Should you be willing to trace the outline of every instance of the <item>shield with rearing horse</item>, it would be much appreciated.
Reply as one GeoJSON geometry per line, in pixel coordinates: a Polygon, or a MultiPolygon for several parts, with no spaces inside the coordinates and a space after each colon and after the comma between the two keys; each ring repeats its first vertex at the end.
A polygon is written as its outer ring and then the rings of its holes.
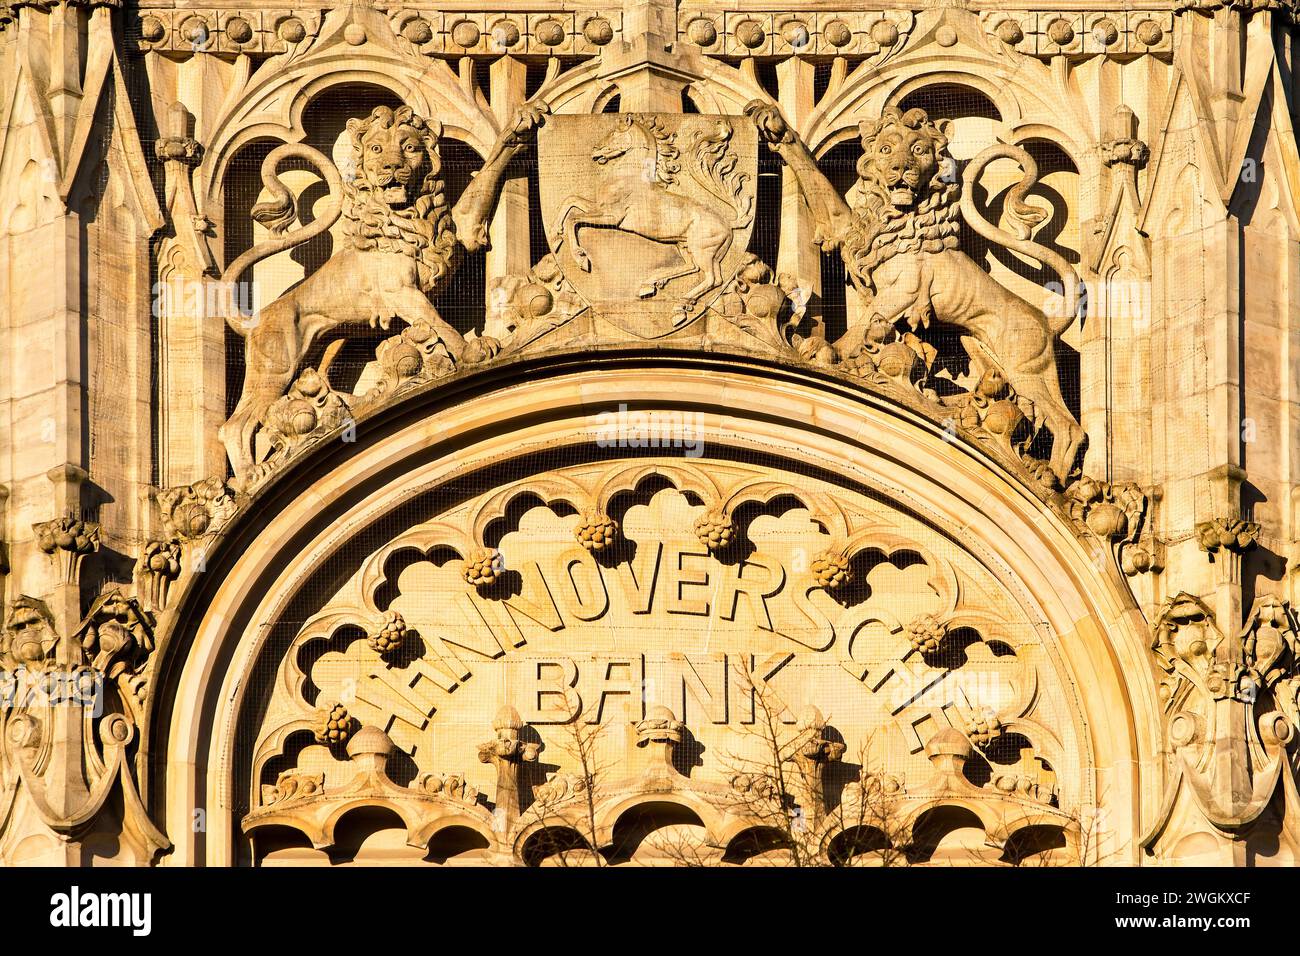
{"type": "Polygon", "coordinates": [[[753,126],[739,117],[668,114],[604,114],[554,117],[538,133],[540,201],[548,242],[567,278],[596,313],[629,333],[648,338],[664,336],[687,326],[704,313],[734,276],[743,260],[752,231],[756,196],[757,138],[753,126]]]}

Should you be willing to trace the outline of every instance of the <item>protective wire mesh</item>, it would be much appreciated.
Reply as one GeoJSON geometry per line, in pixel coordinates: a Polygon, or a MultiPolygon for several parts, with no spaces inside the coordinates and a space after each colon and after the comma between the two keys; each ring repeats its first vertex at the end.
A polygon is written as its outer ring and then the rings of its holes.
{"type": "MultiPolygon", "coordinates": [[[[547,468],[561,468],[627,454],[589,446],[559,452],[546,461],[517,461],[423,494],[371,525],[300,586],[286,614],[276,621],[249,686],[234,757],[236,816],[249,812],[259,786],[274,783],[277,773],[293,767],[302,748],[313,743],[309,732],[294,733],[281,755],[263,767],[259,779],[251,779],[251,756],[262,728],[258,718],[274,690],[276,667],[305,622],[331,599],[366,556],[393,537],[507,481],[519,480],[547,468]]],[[[1078,172],[1058,145],[1035,140],[1023,144],[1038,163],[1041,182],[1032,196],[1051,209],[1052,219],[1034,238],[1078,264],[1081,229],[1077,220],[1078,172]]],[[[938,85],[913,92],[900,106],[924,108],[933,119],[954,120],[953,154],[961,170],[979,148],[991,142],[991,126],[1001,119],[991,101],[969,89],[938,85]]],[[[229,262],[266,236],[248,215],[253,205],[265,198],[259,174],[260,164],[276,143],[262,141],[247,146],[231,161],[224,185],[224,261],[229,262]]],[[[311,104],[304,116],[308,144],[332,155],[349,118],[366,116],[375,106],[401,103],[393,92],[368,86],[333,87],[311,104]]],[[[247,276],[254,306],[264,305],[327,262],[340,240],[338,229],[256,265],[247,276]]],[[[461,333],[482,332],[486,322],[487,255],[482,252],[465,255],[453,277],[432,300],[442,316],[461,333]]],[[[760,147],[756,218],[749,249],[774,268],[782,259],[782,189],[790,184],[776,156],[760,147]]],[[[966,226],[960,236],[961,249],[1022,296],[1040,301],[1057,277],[1038,263],[991,244],[966,226]]],[[[360,391],[373,371],[375,345],[396,331],[348,328],[323,337],[304,364],[313,365],[333,338],[347,338],[330,368],[331,386],[342,392],[360,391]]],[[[839,253],[821,254],[818,286],[809,310],[831,340],[843,333],[853,317],[853,297],[839,253]]],[[[851,202],[863,147],[850,134],[817,158],[822,171],[851,202]]],[[[938,365],[954,383],[968,374],[969,361],[959,330],[936,323],[918,333],[938,349],[938,365]]],[[[482,162],[472,149],[448,136],[441,143],[442,168],[453,203],[482,162]]],[[[285,165],[285,181],[297,196],[301,224],[309,223],[327,197],[323,182],[311,168],[285,165]]],[[[1081,395],[1078,326],[1056,347],[1061,389],[1073,414],[1080,415],[1081,395]]],[[[533,262],[548,252],[538,200],[536,156],[527,151],[511,172],[528,180],[530,249],[533,262]]],[[[968,768],[974,783],[986,782],[991,772],[989,761],[1015,764],[1026,741],[1011,734],[968,768]]],[[[243,343],[239,334],[226,330],[226,405],[232,410],[243,383],[243,343]]],[[[975,199],[990,221],[999,222],[1006,191],[1018,178],[1003,170],[975,199]]],[[[965,662],[963,640],[949,642],[928,664],[943,668],[959,667],[965,662]]],[[[843,709],[831,716],[838,725],[861,727],[876,718],[864,702],[862,710],[843,709]]],[[[696,740],[679,748],[684,771],[709,758],[696,740]]],[[[464,734],[463,746],[479,743],[486,727],[438,727],[438,733],[464,734]]],[[[398,757],[392,772],[401,784],[415,776],[416,764],[409,756],[398,757]]],[[[330,640],[335,651],[365,637],[360,631],[342,630],[330,640]]],[[[774,66],[760,63],[758,80],[773,93],[778,86],[774,66]]],[[[829,62],[816,66],[814,93],[824,92],[830,80],[829,62]]],[[[731,449],[709,449],[709,454],[763,464],[756,456],[731,449]]],[[[893,770],[922,773],[921,757],[914,755],[893,770]]],[[[545,67],[536,63],[529,70],[529,89],[539,86],[545,67]]],[[[959,559],[962,548],[949,541],[939,558],[959,559]]],[[[435,605],[451,597],[429,592],[420,598],[435,605]]],[[[150,153],[151,173],[161,182],[161,164],[150,153]]],[[[789,682],[798,687],[797,669],[822,665],[797,662],[789,682]]],[[[1039,458],[1048,456],[1044,436],[1032,449],[1039,458]]],[[[695,112],[695,102],[684,96],[683,108],[695,112]]],[[[616,97],[605,105],[607,112],[619,109],[616,97]]]]}

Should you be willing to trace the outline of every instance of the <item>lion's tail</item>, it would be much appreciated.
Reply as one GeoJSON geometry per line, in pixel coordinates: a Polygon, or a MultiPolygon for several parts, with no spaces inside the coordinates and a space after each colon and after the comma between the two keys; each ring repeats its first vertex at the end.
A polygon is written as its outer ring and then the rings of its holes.
{"type": "Polygon", "coordinates": [[[1038,175],[1036,163],[1024,149],[1010,144],[996,144],[984,150],[971,160],[964,172],[960,206],[965,221],[982,237],[1037,260],[1057,272],[1063,284],[1065,306],[1061,315],[1048,315],[1049,326],[1054,336],[1063,333],[1076,319],[1080,303],[1080,280],[1073,267],[1059,254],[1030,239],[1032,229],[1047,218],[1047,213],[1025,201],[1025,194],[1036,184],[1038,175]],[[972,189],[988,163],[1000,158],[1011,158],[1025,170],[1025,176],[1008,193],[1005,205],[1017,235],[1011,234],[984,218],[975,207],[972,189]]]}
{"type": "MultiPolygon", "coordinates": [[[[342,211],[343,189],[339,171],[332,161],[321,152],[307,145],[290,143],[276,147],[267,156],[261,165],[261,177],[264,187],[270,194],[268,201],[257,204],[251,210],[251,218],[269,228],[271,237],[239,255],[223,272],[222,281],[228,283],[235,281],[252,265],[274,254],[309,241],[329,229],[338,219],[342,211]],[[326,181],[333,202],[325,213],[304,228],[290,232],[285,231],[297,218],[298,213],[294,197],[278,176],[277,168],[288,159],[304,159],[317,168],[326,181]]],[[[230,316],[232,328],[243,331],[235,317],[230,316]]]]}

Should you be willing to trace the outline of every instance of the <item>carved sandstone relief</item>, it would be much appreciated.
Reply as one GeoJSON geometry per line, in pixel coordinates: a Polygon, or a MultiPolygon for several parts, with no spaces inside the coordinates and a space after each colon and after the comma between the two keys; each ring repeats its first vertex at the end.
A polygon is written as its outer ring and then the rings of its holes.
{"type": "Polygon", "coordinates": [[[412,846],[426,846],[431,832],[458,819],[491,841],[492,852],[536,862],[536,835],[588,814],[583,787],[596,787],[601,816],[651,794],[674,793],[713,822],[709,840],[724,842],[762,816],[757,729],[769,718],[788,752],[804,815],[833,840],[832,809],[867,799],[848,785],[866,757],[891,767],[898,804],[920,815],[942,797],[982,807],[992,833],[1047,817],[1066,828],[1088,788],[1075,753],[1082,733],[1036,629],[992,575],[945,536],[886,504],[797,477],[730,464],[640,461],[576,467],[507,485],[395,536],[365,560],[347,583],[299,628],[279,666],[249,760],[248,832],[273,822],[298,826],[320,850],[332,845],[325,821],[357,794],[356,735],[381,731],[392,746],[387,784],[366,784],[402,806],[412,846]],[[430,824],[427,780],[455,781],[443,824],[430,824]],[[934,779],[936,754],[951,754],[950,778],[934,779]],[[826,761],[851,764],[825,782],[826,761]],[[575,758],[574,741],[587,741],[586,758],[575,758]],[[495,720],[497,740],[478,747],[495,720]],[[282,797],[294,780],[314,781],[282,797]]]}
{"type": "MultiPolygon", "coordinates": [[[[241,255],[225,270],[226,281],[234,280],[261,258],[297,245],[328,229],[341,215],[349,244],[299,285],[252,316],[231,317],[231,326],[245,338],[245,377],[241,399],[221,432],[237,476],[248,475],[255,464],[254,434],[260,426],[271,428],[282,451],[296,423],[266,418],[293,381],[310,346],[323,333],[342,326],[389,327],[394,317],[429,327],[455,363],[481,361],[495,353],[499,343],[486,336],[467,341],[440,317],[426,295],[444,283],[455,269],[464,248],[482,247],[497,187],[507,164],[524,146],[527,133],[541,123],[547,108],[543,103],[521,110],[493,149],[483,169],[453,207],[445,196],[438,145],[442,127],[415,114],[410,108],[377,107],[368,118],[349,121],[351,168],[344,177],[321,152],[301,144],[286,144],[272,151],[263,166],[262,179],[273,200],[252,210],[254,218],[270,227],[272,238],[241,255]],[[291,158],[304,159],[319,168],[336,200],[329,213],[301,230],[284,232],[296,219],[294,198],[277,177],[277,165],[291,158]]],[[[313,421],[307,431],[327,425],[313,421]]]]}
{"type": "Polygon", "coordinates": [[[1046,425],[1053,437],[1051,468],[1062,481],[1070,476],[1083,432],[1061,395],[1054,355],[1055,339],[1077,318],[1080,284],[1076,272],[1061,256],[1028,238],[1048,214],[1024,200],[1037,178],[1037,166],[1025,150],[1004,143],[987,148],[967,165],[958,184],[955,163],[947,153],[946,121],[932,121],[923,110],[887,107],[878,122],[863,121],[860,130],[864,155],[857,165],[862,199],[852,209],[818,169],[811,154],[774,107],[757,100],[746,107],[768,144],[792,169],[817,225],[814,241],[825,251],[840,251],[855,291],[863,298],[866,321],[850,329],[830,347],[816,338],[799,344],[802,354],[817,361],[853,360],[880,323],[885,329],[903,321],[914,331],[936,320],[958,327],[970,358],[977,367],[991,366],[1031,406],[1034,425],[1046,425]],[[1038,259],[1060,275],[1065,301],[1051,316],[999,285],[957,246],[958,215],[984,238],[1038,259]],[[1020,231],[1014,237],[983,218],[972,203],[971,188],[990,161],[1004,157],[1018,161],[1026,175],[1008,196],[1008,206],[1020,231]]]}

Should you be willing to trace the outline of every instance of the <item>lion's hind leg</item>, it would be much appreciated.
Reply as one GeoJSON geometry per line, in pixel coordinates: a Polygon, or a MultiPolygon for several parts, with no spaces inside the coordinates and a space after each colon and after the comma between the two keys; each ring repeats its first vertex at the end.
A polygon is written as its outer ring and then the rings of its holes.
{"type": "Polygon", "coordinates": [[[244,380],[240,398],[230,417],[218,430],[236,476],[243,474],[255,464],[254,436],[267,409],[285,393],[292,381],[302,354],[298,309],[289,296],[272,303],[247,322],[244,340],[244,380]]]}
{"type": "Polygon", "coordinates": [[[1042,371],[1006,370],[1004,366],[1004,375],[1016,393],[1033,403],[1035,430],[1045,426],[1052,435],[1051,469],[1064,484],[1073,470],[1076,455],[1085,435],[1084,431],[1066,404],[1060,389],[1056,365],[1053,360],[1042,371]]]}

